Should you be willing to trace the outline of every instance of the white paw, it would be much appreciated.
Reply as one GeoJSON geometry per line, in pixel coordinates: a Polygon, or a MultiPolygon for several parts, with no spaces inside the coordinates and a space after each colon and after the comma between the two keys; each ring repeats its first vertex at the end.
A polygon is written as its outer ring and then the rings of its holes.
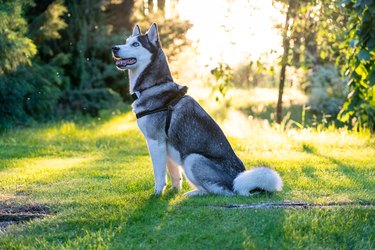
{"type": "Polygon", "coordinates": [[[154,190],[154,194],[157,195],[161,195],[163,192],[165,188],[165,185],[161,186],[155,186],[154,190]]]}
{"type": "Polygon", "coordinates": [[[196,190],[190,191],[184,194],[186,196],[190,196],[188,197],[195,196],[203,195],[207,194],[206,192],[198,189],[196,190]]]}

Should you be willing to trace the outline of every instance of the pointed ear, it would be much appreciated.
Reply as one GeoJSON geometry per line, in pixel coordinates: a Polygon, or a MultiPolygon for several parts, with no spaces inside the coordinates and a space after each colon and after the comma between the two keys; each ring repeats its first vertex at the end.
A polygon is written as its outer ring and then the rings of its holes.
{"type": "Polygon", "coordinates": [[[156,24],[154,23],[153,23],[147,33],[147,36],[150,41],[151,41],[155,46],[159,40],[158,29],[156,24]]]}
{"type": "Polygon", "coordinates": [[[133,31],[132,36],[137,36],[141,35],[141,32],[139,27],[138,24],[134,26],[136,27],[133,28],[133,31]]]}

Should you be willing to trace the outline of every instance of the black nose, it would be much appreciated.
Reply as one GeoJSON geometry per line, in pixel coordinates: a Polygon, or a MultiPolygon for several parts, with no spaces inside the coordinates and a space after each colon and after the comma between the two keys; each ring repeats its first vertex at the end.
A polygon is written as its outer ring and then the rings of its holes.
{"type": "Polygon", "coordinates": [[[112,49],[113,52],[117,52],[121,49],[119,47],[115,46],[113,46],[112,49]]]}

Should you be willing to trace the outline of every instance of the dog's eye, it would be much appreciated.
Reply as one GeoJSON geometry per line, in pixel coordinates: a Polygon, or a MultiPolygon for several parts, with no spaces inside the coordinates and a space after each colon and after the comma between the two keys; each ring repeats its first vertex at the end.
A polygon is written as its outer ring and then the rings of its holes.
{"type": "Polygon", "coordinates": [[[138,42],[134,42],[134,44],[133,42],[131,46],[136,47],[138,47],[140,44],[138,42]]]}

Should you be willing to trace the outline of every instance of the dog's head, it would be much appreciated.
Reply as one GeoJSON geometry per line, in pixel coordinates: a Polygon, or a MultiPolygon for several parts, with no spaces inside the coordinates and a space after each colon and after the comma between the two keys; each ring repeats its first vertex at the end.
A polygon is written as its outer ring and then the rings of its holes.
{"type": "Polygon", "coordinates": [[[161,47],[158,33],[157,24],[153,23],[147,33],[143,35],[140,30],[139,26],[137,25],[134,27],[132,35],[126,40],[126,44],[113,46],[112,48],[112,52],[116,65],[119,70],[124,70],[128,69],[131,70],[135,69],[139,67],[145,68],[150,63],[152,59],[152,55],[158,52],[161,47]]]}

